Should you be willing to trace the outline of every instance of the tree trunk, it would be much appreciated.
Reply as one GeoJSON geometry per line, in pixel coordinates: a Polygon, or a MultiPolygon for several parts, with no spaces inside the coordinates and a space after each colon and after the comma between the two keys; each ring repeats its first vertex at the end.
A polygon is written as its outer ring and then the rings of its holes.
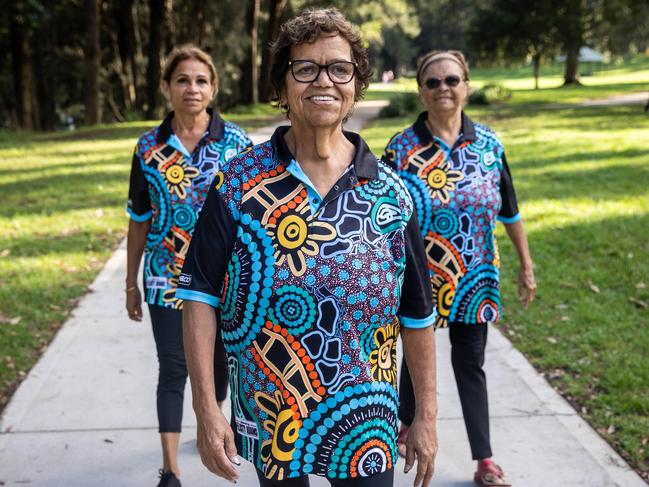
{"type": "Polygon", "coordinates": [[[258,89],[259,77],[259,73],[257,61],[258,43],[258,21],[260,6],[260,0],[250,0],[246,17],[246,25],[249,36],[250,44],[247,50],[242,68],[241,87],[241,100],[243,104],[251,104],[258,103],[259,99],[258,89]]]}
{"type": "Polygon", "coordinates": [[[275,38],[278,32],[283,11],[286,4],[286,0],[269,0],[269,17],[263,47],[260,73],[259,94],[260,101],[267,102],[271,100],[273,96],[270,80],[270,60],[271,56],[270,49],[270,45],[275,38]]]}
{"type": "Polygon", "coordinates": [[[56,60],[55,47],[57,43],[54,14],[54,0],[41,0],[44,16],[36,36],[49,42],[34,42],[34,55],[35,103],[38,108],[39,121],[38,126],[41,130],[54,130],[57,121],[54,86],[56,88],[59,68],[56,60]]]}
{"type": "Polygon", "coordinates": [[[136,49],[137,44],[136,40],[134,16],[134,0],[118,0],[115,4],[114,11],[117,33],[116,37],[122,69],[121,75],[124,94],[124,98],[125,108],[130,110],[138,105],[136,49]]]}
{"type": "Polygon", "coordinates": [[[569,85],[579,85],[579,52],[583,43],[585,15],[584,9],[583,0],[566,0],[562,7],[566,9],[560,23],[560,29],[563,40],[563,46],[566,51],[566,63],[564,75],[564,86],[569,85]]]}
{"type": "Polygon", "coordinates": [[[99,99],[99,78],[101,66],[100,37],[100,0],[85,0],[86,35],[85,46],[85,65],[84,88],[85,110],[85,124],[90,125],[96,125],[101,119],[101,107],[99,99]]]}
{"type": "Polygon", "coordinates": [[[540,63],[541,57],[540,53],[536,52],[535,52],[532,58],[533,66],[533,73],[535,81],[535,90],[539,90],[539,85],[540,63]]]}
{"type": "Polygon", "coordinates": [[[580,85],[579,76],[579,52],[581,43],[576,43],[574,42],[565,47],[567,51],[566,58],[566,62],[564,78],[564,86],[569,85],[580,85]]]}
{"type": "Polygon", "coordinates": [[[146,119],[152,119],[158,118],[158,112],[159,88],[161,73],[161,50],[164,31],[165,19],[165,0],[149,0],[149,7],[150,13],[148,54],[147,73],[146,77],[147,83],[146,88],[147,100],[146,119]]]}
{"type": "MultiPolygon", "coordinates": [[[[12,16],[13,20],[10,24],[10,48],[12,56],[12,72],[14,92],[14,96],[16,103],[16,116],[19,127],[25,130],[32,130],[34,126],[32,90],[33,77],[31,75],[32,71],[31,56],[29,49],[28,35],[24,17],[17,9],[12,16]]],[[[14,8],[19,8],[14,4],[14,8]]]]}

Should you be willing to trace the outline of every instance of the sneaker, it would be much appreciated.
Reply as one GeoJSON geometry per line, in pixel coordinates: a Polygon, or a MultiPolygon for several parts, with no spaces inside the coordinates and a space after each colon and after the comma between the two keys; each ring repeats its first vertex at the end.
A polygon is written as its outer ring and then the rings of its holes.
{"type": "Polygon", "coordinates": [[[181,483],[172,471],[164,472],[161,468],[159,471],[160,480],[157,487],[181,487],[181,483]]]}
{"type": "Polygon", "coordinates": [[[478,468],[474,475],[474,482],[481,487],[511,487],[511,484],[508,480],[502,468],[490,459],[486,459],[478,461],[478,468]]]}

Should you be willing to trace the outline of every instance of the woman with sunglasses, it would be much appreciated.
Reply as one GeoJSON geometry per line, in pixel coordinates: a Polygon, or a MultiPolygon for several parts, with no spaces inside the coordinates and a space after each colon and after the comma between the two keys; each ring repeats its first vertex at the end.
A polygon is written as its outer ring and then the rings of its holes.
{"type": "MultiPolygon", "coordinates": [[[[462,111],[469,93],[469,67],[460,51],[432,51],[418,60],[417,80],[420,98],[426,108],[413,125],[392,137],[385,150],[383,160],[393,166],[405,182],[414,201],[426,247],[434,300],[438,310],[437,327],[449,327],[452,363],[473,458],[479,462],[473,479],[480,486],[510,486],[502,469],[492,460],[486,380],[483,368],[488,326],[500,319],[499,274],[500,259],[494,233],[497,219],[502,221],[517,251],[520,262],[518,289],[523,306],[527,307],[534,298],[536,284],[528,245],[503,147],[494,133],[486,126],[474,122],[462,111]]],[[[400,451],[406,443],[415,409],[415,401],[408,368],[404,360],[400,382],[400,400],[399,417],[402,423],[399,438],[400,451]]]]}
{"type": "Polygon", "coordinates": [[[335,487],[392,487],[397,454],[398,411],[396,345],[401,332],[418,399],[423,401],[411,426],[405,471],[416,465],[415,485],[428,485],[433,474],[436,445],[435,375],[426,373],[435,368],[433,323],[435,318],[423,243],[408,191],[396,173],[376,159],[360,136],[343,130],[343,123],[368,84],[371,74],[367,53],[356,29],[335,9],[309,10],[284,23],[272,48],[271,79],[278,103],[287,113],[291,125],[278,128],[270,140],[233,159],[211,189],[197,225],[179,283],[179,296],[185,299],[185,344],[197,416],[199,452],[207,469],[232,481],[238,478],[238,454],[254,464],[261,487],[307,487],[310,474],[325,477],[335,487]],[[214,401],[211,359],[216,331],[222,334],[230,368],[233,418],[229,423],[214,401]],[[222,325],[217,325],[214,309],[221,307],[222,325]]]}

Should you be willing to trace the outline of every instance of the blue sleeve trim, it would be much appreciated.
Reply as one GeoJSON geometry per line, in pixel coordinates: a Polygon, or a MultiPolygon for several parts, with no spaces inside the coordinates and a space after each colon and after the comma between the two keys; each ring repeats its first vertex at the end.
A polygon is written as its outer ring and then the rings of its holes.
{"type": "Polygon", "coordinates": [[[512,224],[521,220],[521,215],[522,214],[518,213],[517,214],[511,217],[509,217],[497,216],[497,220],[503,223],[508,224],[512,224]]]}
{"type": "Polygon", "coordinates": [[[134,212],[131,208],[127,208],[127,212],[132,220],[133,220],[137,222],[143,222],[148,220],[152,218],[152,211],[149,211],[142,215],[139,215],[134,212]]]}
{"type": "Polygon", "coordinates": [[[430,315],[424,318],[412,318],[404,316],[399,316],[400,321],[403,327],[408,328],[416,328],[420,329],[425,328],[432,326],[435,322],[437,318],[437,310],[434,310],[430,315]]]}
{"type": "Polygon", "coordinates": [[[191,290],[183,289],[176,289],[176,297],[188,301],[192,301],[204,303],[216,308],[220,307],[220,300],[214,296],[209,294],[191,290]]]}

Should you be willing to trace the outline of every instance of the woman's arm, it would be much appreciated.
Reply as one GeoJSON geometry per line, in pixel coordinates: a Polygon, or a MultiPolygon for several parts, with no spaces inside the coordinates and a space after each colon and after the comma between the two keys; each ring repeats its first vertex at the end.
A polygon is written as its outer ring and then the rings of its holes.
{"type": "Polygon", "coordinates": [[[534,299],[537,286],[534,273],[532,261],[529,250],[528,242],[522,221],[519,220],[513,223],[504,223],[508,235],[516,249],[520,263],[520,268],[518,278],[518,296],[525,310],[534,299]]]}
{"type": "Polygon", "coordinates": [[[135,321],[142,321],[142,298],[137,281],[137,277],[141,260],[146,243],[146,239],[150,228],[151,220],[140,222],[130,219],[127,237],[127,263],[126,286],[126,307],[129,318],[135,321]]]}

